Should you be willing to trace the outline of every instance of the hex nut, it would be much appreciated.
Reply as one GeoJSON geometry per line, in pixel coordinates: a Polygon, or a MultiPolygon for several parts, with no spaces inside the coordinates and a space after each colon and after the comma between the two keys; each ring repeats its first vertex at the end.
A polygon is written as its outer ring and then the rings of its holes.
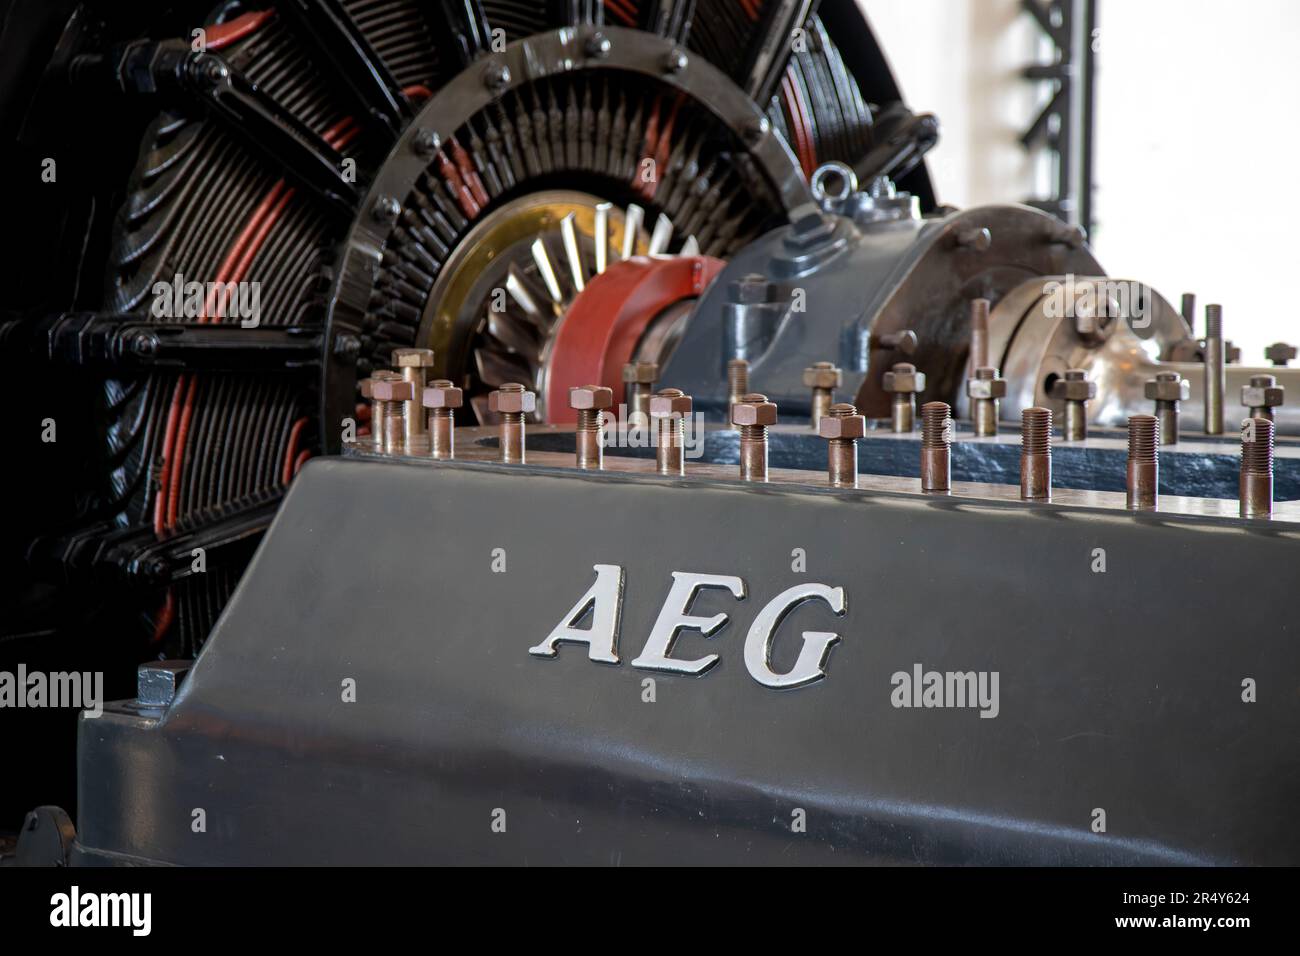
{"type": "Polygon", "coordinates": [[[408,381],[399,380],[382,380],[374,382],[372,386],[373,399],[383,401],[410,401],[414,396],[414,385],[408,381]]]}
{"type": "Polygon", "coordinates": [[[623,381],[627,383],[652,384],[656,381],[658,374],[658,367],[656,363],[650,362],[629,362],[624,366],[622,375],[623,381]]]}
{"type": "Polygon", "coordinates": [[[365,378],[358,381],[357,384],[360,394],[363,399],[370,400],[373,398],[373,385],[375,380],[371,378],[365,378]]]}
{"type": "Polygon", "coordinates": [[[1263,386],[1247,385],[1242,387],[1241,394],[1241,404],[1248,408],[1260,408],[1281,406],[1284,402],[1284,387],[1275,385],[1271,386],[1263,386]]]}
{"type": "Polygon", "coordinates": [[[966,383],[966,390],[969,398],[979,400],[1002,399],[1007,395],[1007,383],[1005,379],[999,378],[988,379],[978,378],[969,378],[966,383]]]}
{"type": "Polygon", "coordinates": [[[452,409],[462,407],[463,403],[463,391],[449,380],[436,380],[424,389],[422,397],[422,406],[429,408],[447,408],[452,409]]]}
{"type": "Polygon", "coordinates": [[[496,390],[489,394],[489,410],[496,413],[507,414],[530,413],[536,410],[536,394],[529,390],[517,391],[508,391],[496,390]]]}
{"type": "Polygon", "coordinates": [[[899,363],[890,370],[884,373],[882,386],[886,392],[901,393],[918,393],[924,391],[926,383],[926,377],[924,373],[918,372],[913,365],[906,363],[899,363]]]}
{"type": "Polygon", "coordinates": [[[803,373],[803,384],[808,388],[832,389],[837,388],[842,384],[842,371],[830,363],[818,363],[805,369],[803,373]]]}
{"type": "Polygon", "coordinates": [[[767,401],[765,396],[755,394],[743,396],[741,401],[731,405],[731,412],[732,424],[746,426],[761,425],[765,426],[777,424],[777,406],[773,403],[767,401]]]}
{"type": "Polygon", "coordinates": [[[613,391],[608,387],[592,385],[572,386],[569,392],[569,400],[570,408],[577,410],[604,409],[611,407],[613,403],[613,391]]]}
{"type": "Polygon", "coordinates": [[[417,348],[399,348],[392,351],[391,362],[394,367],[399,368],[413,367],[418,368],[426,368],[434,366],[434,350],[417,348]]]}
{"type": "Polygon", "coordinates": [[[679,416],[684,417],[692,413],[693,403],[691,396],[683,394],[666,394],[660,393],[651,397],[649,403],[649,413],[651,417],[660,418],[666,418],[679,416]]]}
{"type": "Polygon", "coordinates": [[[1085,379],[1069,379],[1061,377],[1052,382],[1051,397],[1055,399],[1069,401],[1087,401],[1095,398],[1097,391],[1097,386],[1095,382],[1085,379]]]}
{"type": "Polygon", "coordinates": [[[866,425],[866,418],[861,415],[835,416],[824,415],[820,418],[818,428],[819,436],[825,439],[858,439],[865,437],[866,425]]]}
{"type": "Polygon", "coordinates": [[[1147,399],[1158,401],[1184,401],[1189,398],[1190,390],[1190,384],[1184,379],[1177,380],[1156,378],[1146,381],[1144,388],[1144,394],[1147,399]]]}

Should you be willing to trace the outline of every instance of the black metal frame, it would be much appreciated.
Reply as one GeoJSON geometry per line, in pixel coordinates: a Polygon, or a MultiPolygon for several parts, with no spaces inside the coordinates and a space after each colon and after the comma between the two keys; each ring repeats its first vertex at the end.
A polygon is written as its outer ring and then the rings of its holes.
{"type": "Polygon", "coordinates": [[[1054,45],[1053,62],[1027,66],[1022,73],[1027,80],[1054,83],[1053,95],[1019,140],[1028,153],[1046,150],[1055,162],[1054,196],[1029,199],[1027,203],[1092,232],[1093,206],[1095,56],[1092,45],[1097,26],[1098,0],[1022,0],[1022,8],[1027,11],[1054,45]]]}

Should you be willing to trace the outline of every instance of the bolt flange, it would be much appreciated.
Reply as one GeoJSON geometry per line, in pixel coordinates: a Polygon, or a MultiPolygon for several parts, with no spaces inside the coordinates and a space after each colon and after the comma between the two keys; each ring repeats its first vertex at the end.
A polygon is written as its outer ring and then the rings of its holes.
{"type": "Polygon", "coordinates": [[[922,491],[932,493],[948,493],[951,486],[951,457],[952,425],[951,410],[948,404],[943,402],[930,402],[922,405],[921,476],[922,491]]]}
{"type": "Polygon", "coordinates": [[[1239,488],[1240,512],[1243,517],[1261,517],[1271,515],[1273,503],[1274,431],[1274,423],[1267,419],[1257,417],[1244,420],[1242,428],[1242,441],[1239,488]]]}
{"type": "Polygon", "coordinates": [[[1160,432],[1162,444],[1176,444],[1179,439],[1179,424],[1180,402],[1186,400],[1190,393],[1190,385],[1179,373],[1171,371],[1162,371],[1146,382],[1144,388],[1145,397],[1155,402],[1155,413],[1160,422],[1160,432]]]}
{"type": "Polygon", "coordinates": [[[500,431],[500,461],[508,463],[524,463],[526,459],[526,444],[525,421],[527,414],[534,412],[536,407],[536,395],[520,383],[508,383],[489,394],[489,410],[501,416],[500,431]]]}
{"type": "Polygon", "coordinates": [[[1021,498],[1028,500],[1048,500],[1051,496],[1052,475],[1051,456],[1052,411],[1039,406],[1022,409],[1021,464],[1021,498]]]}
{"type": "Polygon", "coordinates": [[[603,445],[602,412],[613,405],[613,393],[610,388],[596,385],[584,385],[570,388],[569,399],[570,408],[578,412],[575,436],[576,466],[581,469],[603,469],[603,445]]]}
{"type": "Polygon", "coordinates": [[[1159,449],[1160,441],[1160,419],[1151,415],[1133,415],[1128,420],[1128,452],[1126,476],[1126,490],[1127,506],[1131,509],[1154,509],[1158,503],[1159,449]]]}
{"type": "Polygon", "coordinates": [[[924,391],[926,384],[925,374],[918,371],[911,363],[897,363],[891,370],[884,373],[882,384],[884,391],[894,394],[891,409],[891,428],[896,433],[909,433],[914,430],[916,394],[924,391]]]}
{"type": "Polygon", "coordinates": [[[1051,397],[1064,402],[1065,416],[1064,438],[1068,441],[1081,441],[1087,438],[1087,403],[1096,396],[1097,388],[1096,383],[1088,380],[1086,369],[1068,369],[1063,376],[1054,382],[1051,391],[1051,397]]]}
{"type": "Polygon", "coordinates": [[[731,413],[732,423],[738,428],[740,441],[739,454],[740,477],[747,481],[767,481],[768,445],[767,428],[777,422],[777,406],[767,400],[766,395],[751,392],[741,397],[740,401],[732,406],[731,413]]]}
{"type": "Polygon", "coordinates": [[[842,371],[831,362],[815,362],[803,371],[803,384],[812,389],[811,406],[811,423],[814,430],[818,429],[820,420],[826,415],[833,402],[834,391],[842,382],[842,371]]]}
{"type": "Polygon", "coordinates": [[[856,487],[858,471],[857,458],[857,440],[865,436],[866,424],[864,416],[860,415],[854,405],[847,403],[832,404],[827,410],[827,414],[819,420],[818,429],[820,436],[828,441],[828,483],[834,487],[856,487]]]}
{"type": "Polygon", "coordinates": [[[659,474],[684,475],[685,420],[692,412],[693,403],[691,397],[674,387],[661,390],[649,400],[649,416],[658,422],[656,449],[656,464],[659,474]]]}
{"type": "Polygon", "coordinates": [[[431,455],[436,459],[454,459],[454,410],[463,406],[463,391],[448,380],[434,380],[422,392],[422,406],[428,409],[428,432],[430,437],[431,455]]]}
{"type": "Polygon", "coordinates": [[[988,366],[974,368],[974,376],[966,381],[966,391],[971,403],[971,414],[975,436],[980,437],[989,437],[997,434],[1000,400],[1007,395],[1007,382],[999,376],[998,369],[988,366]]]}

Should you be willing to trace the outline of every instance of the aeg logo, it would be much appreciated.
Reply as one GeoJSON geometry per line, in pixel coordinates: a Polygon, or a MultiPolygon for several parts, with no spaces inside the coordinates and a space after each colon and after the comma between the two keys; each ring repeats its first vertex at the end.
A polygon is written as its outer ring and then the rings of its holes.
{"type": "MultiPolygon", "coordinates": [[[[832,646],[841,639],[836,632],[803,631],[801,648],[794,666],[786,674],[773,671],[770,658],[777,631],[784,618],[803,602],[820,599],[839,617],[847,612],[845,589],[811,582],[788,588],[764,605],[749,628],[744,647],[744,661],[751,676],[762,685],[774,688],[794,688],[811,684],[826,676],[826,665],[832,646]]],[[[719,661],[718,653],[691,660],[672,658],[673,646],[680,631],[691,628],[710,638],[730,619],[724,612],[710,617],[693,616],[688,612],[700,588],[728,589],[738,601],[747,597],[745,581],[735,576],[673,571],[673,582],[640,654],[630,662],[632,666],[654,671],[697,675],[705,673],[719,661]]],[[[588,644],[590,660],[612,664],[620,663],[617,649],[621,622],[625,575],[622,566],[595,564],[596,581],[541,643],[529,649],[530,655],[555,658],[558,643],[588,644]],[[580,630],[576,625],[591,613],[591,627],[580,630]]]]}

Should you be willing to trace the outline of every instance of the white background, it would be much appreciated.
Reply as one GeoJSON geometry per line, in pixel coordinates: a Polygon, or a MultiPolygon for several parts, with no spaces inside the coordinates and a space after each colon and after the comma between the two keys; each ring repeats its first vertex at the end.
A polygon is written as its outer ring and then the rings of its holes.
{"type": "MultiPolygon", "coordinates": [[[[1210,301],[1223,303],[1225,335],[1242,348],[1244,364],[1264,364],[1262,348],[1279,338],[1300,346],[1300,309],[1285,300],[1300,263],[1300,0],[1100,0],[1093,248],[1109,274],[1151,283],[1176,306],[1184,290],[1198,294],[1198,334],[1203,334],[1203,306],[1210,301]]],[[[941,123],[941,141],[929,156],[940,201],[958,206],[1024,200],[1048,171],[1026,158],[1016,141],[1047,93],[1019,77],[1020,68],[1037,58],[1046,61],[1048,46],[1017,0],[860,0],[911,109],[936,113],[941,123]]]]}

